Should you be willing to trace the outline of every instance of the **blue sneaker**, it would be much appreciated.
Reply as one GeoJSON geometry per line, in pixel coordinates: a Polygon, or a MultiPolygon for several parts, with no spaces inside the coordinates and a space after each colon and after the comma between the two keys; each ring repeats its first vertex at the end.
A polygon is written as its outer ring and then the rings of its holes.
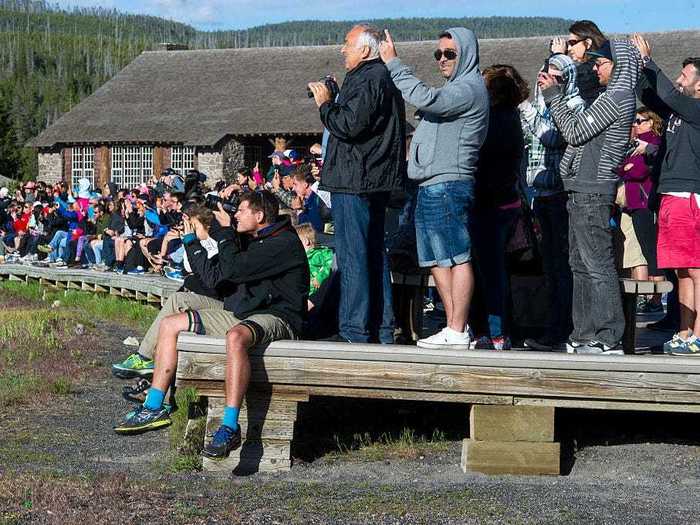
{"type": "Polygon", "coordinates": [[[113,428],[114,432],[120,434],[135,434],[157,429],[168,426],[172,423],[170,416],[171,408],[167,405],[163,405],[160,409],[154,410],[147,409],[143,404],[127,413],[122,422],[113,428]]]}
{"type": "Polygon", "coordinates": [[[670,353],[675,356],[700,357],[700,340],[697,336],[691,335],[687,340],[683,341],[681,345],[672,349],[670,353]]]}
{"type": "Polygon", "coordinates": [[[206,457],[214,459],[222,459],[228,457],[231,451],[235,450],[240,447],[242,440],[240,426],[235,430],[225,425],[221,425],[212,437],[211,442],[204,447],[202,454],[206,457]]]}
{"type": "Polygon", "coordinates": [[[141,267],[140,265],[135,268],[127,272],[128,275],[141,275],[145,273],[145,271],[142,266],[141,267]]]}
{"type": "Polygon", "coordinates": [[[675,350],[677,350],[686,344],[686,340],[682,338],[678,333],[673,335],[672,339],[664,343],[663,348],[663,354],[673,354],[675,350]]]}
{"type": "Polygon", "coordinates": [[[165,277],[171,280],[173,280],[181,283],[184,282],[184,277],[181,270],[173,270],[169,271],[165,271],[165,277]]]}

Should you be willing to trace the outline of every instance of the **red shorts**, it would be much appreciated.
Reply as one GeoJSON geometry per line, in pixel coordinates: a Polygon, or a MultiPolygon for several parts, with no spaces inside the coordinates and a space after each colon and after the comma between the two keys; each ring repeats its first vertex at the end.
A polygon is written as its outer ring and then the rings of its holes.
{"type": "Polygon", "coordinates": [[[668,195],[662,195],[658,221],[657,262],[659,268],[674,269],[700,268],[700,211],[695,196],[691,194],[690,198],[685,198],[668,195]]]}

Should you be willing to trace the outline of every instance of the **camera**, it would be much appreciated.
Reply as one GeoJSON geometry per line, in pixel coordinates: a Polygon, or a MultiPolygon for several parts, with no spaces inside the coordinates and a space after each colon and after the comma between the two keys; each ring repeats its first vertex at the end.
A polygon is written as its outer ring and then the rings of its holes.
{"type": "Polygon", "coordinates": [[[204,205],[209,209],[213,211],[218,211],[219,202],[224,210],[231,215],[237,211],[239,203],[238,195],[234,194],[227,200],[213,193],[208,193],[205,197],[204,205]]]}
{"type": "MultiPolygon", "coordinates": [[[[326,87],[329,91],[331,95],[331,100],[335,101],[340,89],[337,83],[333,77],[329,74],[319,80],[319,81],[324,83],[326,87]]],[[[314,97],[313,93],[310,88],[307,87],[307,95],[310,99],[314,97]]]]}

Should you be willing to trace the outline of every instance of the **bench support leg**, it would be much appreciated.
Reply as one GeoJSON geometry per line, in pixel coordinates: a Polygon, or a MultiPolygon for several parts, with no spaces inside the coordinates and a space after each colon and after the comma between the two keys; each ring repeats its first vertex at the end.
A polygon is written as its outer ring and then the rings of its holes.
{"type": "MultiPolygon", "coordinates": [[[[266,471],[288,471],[291,466],[291,445],[297,413],[298,399],[285,398],[284,394],[278,395],[269,392],[257,391],[249,391],[240,412],[239,421],[241,427],[243,442],[240,448],[232,452],[228,458],[221,460],[203,459],[203,469],[209,471],[224,471],[242,475],[266,471]]],[[[208,407],[206,444],[221,423],[225,403],[223,398],[210,397],[208,407]]]]}
{"type": "Polygon", "coordinates": [[[470,438],[463,441],[461,467],[464,472],[471,471],[494,474],[560,475],[560,445],[554,442],[554,421],[555,409],[550,407],[501,406],[489,405],[472,405],[470,415],[470,438]]]}
{"type": "Polygon", "coordinates": [[[623,293],[623,309],[625,324],[625,328],[622,340],[623,350],[625,354],[635,354],[636,338],[636,320],[637,294],[633,293],[623,293]]]}

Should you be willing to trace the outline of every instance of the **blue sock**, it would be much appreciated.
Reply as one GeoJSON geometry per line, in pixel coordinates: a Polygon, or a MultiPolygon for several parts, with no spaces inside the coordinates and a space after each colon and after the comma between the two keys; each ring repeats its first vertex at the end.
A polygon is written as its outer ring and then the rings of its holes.
{"type": "Polygon", "coordinates": [[[162,407],[165,395],[165,392],[162,391],[152,386],[151,386],[148,391],[146,399],[144,403],[145,408],[152,410],[158,410],[162,407]]]}
{"type": "Polygon", "coordinates": [[[229,427],[234,430],[238,429],[239,407],[225,406],[224,410],[224,414],[222,424],[229,427]]]}

